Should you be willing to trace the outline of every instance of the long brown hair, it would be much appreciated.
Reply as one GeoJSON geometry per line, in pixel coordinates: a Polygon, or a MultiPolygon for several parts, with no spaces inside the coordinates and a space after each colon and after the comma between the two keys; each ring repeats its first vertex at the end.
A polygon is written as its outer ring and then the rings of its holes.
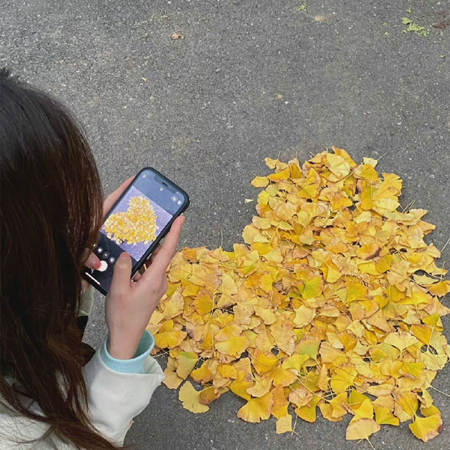
{"type": "Polygon", "coordinates": [[[85,261],[86,249],[92,247],[101,224],[102,194],[100,179],[92,153],[75,120],[61,104],[49,96],[11,77],[6,70],[0,70],[0,347],[0,393],[4,405],[31,419],[48,424],[50,432],[80,448],[111,450],[117,448],[99,434],[90,423],[86,409],[87,393],[82,371],[84,361],[81,340],[82,336],[76,325],[76,318],[80,306],[81,284],[81,270],[85,261]],[[23,401],[23,395],[39,404],[44,416],[32,412],[23,401]]]}

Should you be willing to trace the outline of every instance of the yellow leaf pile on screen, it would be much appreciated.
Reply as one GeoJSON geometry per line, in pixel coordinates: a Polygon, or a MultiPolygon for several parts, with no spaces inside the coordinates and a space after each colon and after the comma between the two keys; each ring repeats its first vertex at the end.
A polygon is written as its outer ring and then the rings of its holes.
{"type": "Polygon", "coordinates": [[[146,244],[155,240],[158,227],[156,223],[157,216],[149,200],[144,197],[139,196],[130,198],[127,211],[111,214],[104,223],[103,228],[109,238],[120,244],[125,241],[128,244],[136,244],[142,242],[146,244]]]}
{"type": "Polygon", "coordinates": [[[237,414],[242,420],[257,423],[275,416],[279,433],[292,431],[292,413],[309,422],[315,422],[318,411],[329,421],[340,421],[347,413],[353,416],[347,431],[347,439],[366,439],[383,425],[397,425],[411,420],[410,430],[423,442],[436,436],[442,427],[441,415],[428,391],[436,374],[448,361],[450,350],[443,332],[441,317],[450,311],[438,299],[450,292],[450,282],[442,279],[446,272],[434,264],[440,253],[434,245],[425,243],[423,238],[436,227],[422,220],[426,211],[417,209],[401,212],[398,207],[403,181],[395,174],[377,174],[375,160],[367,158],[358,166],[344,150],[333,148],[334,153],[323,152],[300,166],[298,159],[286,163],[266,158],[266,163],[273,172],[266,177],[257,177],[252,184],[265,189],[258,194],[257,215],[243,231],[244,244],[235,244],[233,251],[185,248],[176,255],[169,269],[169,290],[147,327],[155,336],[157,351],[169,349],[165,385],[176,390],[187,378],[204,387],[199,391],[188,381],[180,388],[180,399],[189,411],[206,412],[211,403],[229,390],[246,401],[237,414]]]}

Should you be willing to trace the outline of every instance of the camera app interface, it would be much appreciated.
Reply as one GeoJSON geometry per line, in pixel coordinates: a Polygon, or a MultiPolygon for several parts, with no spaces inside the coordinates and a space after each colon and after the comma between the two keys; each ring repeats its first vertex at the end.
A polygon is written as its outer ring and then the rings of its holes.
{"type": "Polygon", "coordinates": [[[106,219],[100,231],[99,241],[94,251],[101,261],[102,265],[99,270],[87,270],[88,277],[101,286],[106,291],[110,288],[114,264],[122,252],[129,253],[135,266],[173,217],[182,207],[184,203],[183,195],[170,186],[167,182],[163,182],[154,172],[147,170],[142,172],[106,219]]]}

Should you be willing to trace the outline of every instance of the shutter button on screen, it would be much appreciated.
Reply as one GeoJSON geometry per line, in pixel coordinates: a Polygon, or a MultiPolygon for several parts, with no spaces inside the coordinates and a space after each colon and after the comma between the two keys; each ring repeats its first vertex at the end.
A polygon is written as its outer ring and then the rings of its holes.
{"type": "Polygon", "coordinates": [[[96,269],[100,272],[104,272],[107,269],[108,265],[106,261],[102,260],[99,269],[96,269]]]}

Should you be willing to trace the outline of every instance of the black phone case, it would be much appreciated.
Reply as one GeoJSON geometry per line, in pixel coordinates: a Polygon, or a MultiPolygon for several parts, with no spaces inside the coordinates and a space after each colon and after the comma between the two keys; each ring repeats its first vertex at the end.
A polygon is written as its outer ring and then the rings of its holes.
{"type": "MultiPolygon", "coordinates": [[[[103,224],[104,223],[116,206],[122,199],[133,185],[134,182],[144,170],[148,170],[152,171],[169,184],[185,195],[186,201],[181,210],[175,215],[172,218],[167,224],[156,239],[135,266],[132,271],[131,278],[135,275],[144,264],[162,239],[166,236],[176,218],[186,211],[190,204],[189,196],[185,191],[154,168],[150,167],[145,167],[139,171],[127,188],[113,205],[104,218],[103,224]]],[[[106,296],[107,292],[99,285],[94,283],[90,278],[85,275],[86,267],[83,271],[83,278],[92,286],[106,296]]]]}

